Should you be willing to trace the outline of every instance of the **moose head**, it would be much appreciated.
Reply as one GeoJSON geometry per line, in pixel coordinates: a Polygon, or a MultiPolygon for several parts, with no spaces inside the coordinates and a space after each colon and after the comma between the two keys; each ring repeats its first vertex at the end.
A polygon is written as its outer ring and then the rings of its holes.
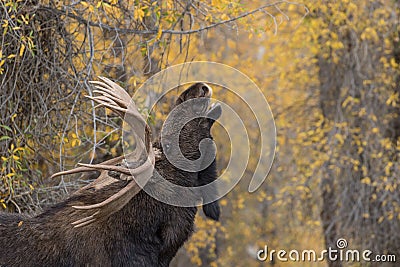
{"type": "MultiPolygon", "coordinates": [[[[130,180],[128,185],[112,196],[100,203],[83,206],[73,206],[79,210],[93,210],[94,214],[73,223],[76,228],[90,223],[103,216],[109,216],[119,210],[150,181],[158,195],[170,192],[163,189],[163,184],[158,175],[152,177],[154,167],[161,177],[175,184],[190,187],[203,186],[214,181],[217,177],[217,171],[215,159],[215,148],[212,141],[211,128],[216,120],[221,116],[222,110],[219,104],[209,106],[212,90],[206,83],[196,83],[180,94],[172,110],[163,125],[160,137],[152,145],[150,128],[139,113],[135,105],[130,99],[129,95],[118,85],[106,78],[102,77],[103,82],[93,82],[96,86],[95,94],[99,92],[100,96],[90,98],[97,102],[102,106],[108,107],[117,113],[128,123],[130,128],[135,130],[134,134],[143,145],[138,147],[135,151],[123,156],[118,157],[96,165],[83,164],[79,167],[72,170],[53,174],[56,176],[94,170],[101,171],[100,176],[93,182],[80,190],[78,194],[93,188],[97,190],[118,180],[130,180]],[[138,159],[141,159],[142,165],[138,165],[138,159]],[[154,180],[159,182],[158,187],[154,180]]],[[[218,220],[220,211],[217,199],[217,188],[213,186],[201,191],[201,196],[185,196],[195,198],[201,197],[204,203],[203,210],[207,217],[218,220]]],[[[181,192],[175,192],[176,196],[181,192]]]]}

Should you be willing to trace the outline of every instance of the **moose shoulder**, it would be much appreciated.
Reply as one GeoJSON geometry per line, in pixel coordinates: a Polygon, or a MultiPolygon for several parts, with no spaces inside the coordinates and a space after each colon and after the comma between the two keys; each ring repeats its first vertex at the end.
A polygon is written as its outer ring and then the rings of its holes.
{"type": "MultiPolygon", "coordinates": [[[[60,175],[96,170],[100,172],[99,178],[77,191],[68,199],[51,207],[46,211],[34,217],[17,214],[0,213],[0,266],[168,266],[177,251],[192,234],[195,215],[197,211],[197,207],[182,207],[166,204],[150,196],[147,192],[178,194],[174,192],[166,192],[158,181],[165,179],[173,184],[188,187],[205,185],[217,179],[215,158],[202,169],[186,170],[178,167],[168,159],[169,144],[165,145],[160,138],[151,144],[150,130],[125,91],[116,84],[104,77],[101,82],[95,82],[97,96],[92,99],[113,110],[128,122],[142,142],[134,153],[112,159],[97,165],[84,165],[72,170],[55,174],[60,175]],[[137,179],[146,181],[144,190],[136,183],[137,179]]],[[[212,89],[204,83],[197,83],[183,92],[176,102],[176,108],[193,99],[201,99],[185,110],[185,114],[196,113],[196,117],[178,130],[173,128],[177,118],[165,122],[163,128],[169,134],[179,135],[179,147],[183,155],[189,160],[199,159],[202,152],[199,148],[200,142],[205,138],[212,139],[210,129],[221,114],[221,106],[208,107],[212,89]]],[[[217,201],[212,202],[217,197],[217,189],[211,186],[211,190],[201,191],[201,196],[180,196],[184,197],[201,197],[205,204],[203,208],[205,215],[217,221],[220,213],[217,201]]],[[[215,154],[212,146],[206,146],[207,153],[215,154]]]]}

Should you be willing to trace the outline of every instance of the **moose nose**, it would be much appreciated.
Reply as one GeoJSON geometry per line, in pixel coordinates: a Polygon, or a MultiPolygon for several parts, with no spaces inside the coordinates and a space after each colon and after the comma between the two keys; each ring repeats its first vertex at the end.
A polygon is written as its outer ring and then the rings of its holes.
{"type": "Polygon", "coordinates": [[[200,89],[200,97],[211,97],[212,95],[212,91],[211,86],[210,88],[207,84],[203,83],[199,83],[196,87],[200,89]]]}

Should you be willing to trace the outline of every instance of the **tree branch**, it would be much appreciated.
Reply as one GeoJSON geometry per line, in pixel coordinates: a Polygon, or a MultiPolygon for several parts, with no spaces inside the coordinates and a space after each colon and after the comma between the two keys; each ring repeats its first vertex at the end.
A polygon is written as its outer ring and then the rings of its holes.
{"type": "MultiPolygon", "coordinates": [[[[39,10],[46,10],[57,14],[58,15],[63,15],[76,20],[81,23],[91,26],[111,31],[116,31],[123,34],[135,34],[139,35],[152,34],[158,34],[158,28],[149,30],[142,30],[122,28],[114,27],[107,24],[94,22],[81,17],[68,11],[65,7],[63,10],[56,9],[49,6],[44,6],[42,5],[37,8],[39,10]]],[[[272,3],[264,5],[260,7],[244,13],[232,18],[220,21],[198,29],[184,30],[162,30],[162,34],[188,35],[204,31],[226,24],[236,21],[240,19],[256,13],[270,7],[279,5],[285,3],[294,5],[303,6],[305,10],[305,17],[309,12],[308,8],[303,4],[282,0],[284,1],[276,1],[272,3]]]]}

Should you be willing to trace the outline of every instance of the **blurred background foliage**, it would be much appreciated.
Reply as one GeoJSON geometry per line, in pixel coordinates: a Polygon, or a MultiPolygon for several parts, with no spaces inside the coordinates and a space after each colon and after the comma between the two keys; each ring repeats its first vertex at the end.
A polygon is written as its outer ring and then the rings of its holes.
{"type": "MultiPolygon", "coordinates": [[[[249,266],[282,265],[280,262],[257,262],[256,251],[266,245],[272,249],[314,249],[318,251],[334,246],[338,238],[346,238],[351,249],[370,249],[376,254],[395,254],[400,261],[400,182],[396,174],[399,170],[400,137],[400,28],[399,24],[400,2],[395,0],[281,1],[188,1],[156,0],[152,1],[118,0],[101,1],[41,0],[1,0],[0,9],[1,38],[0,61],[0,153],[1,159],[0,208],[13,212],[37,213],[48,205],[61,200],[93,177],[66,177],[59,180],[49,180],[49,175],[58,171],[72,168],[77,162],[99,162],[121,153],[119,120],[103,109],[94,110],[94,104],[83,97],[92,93],[88,81],[101,74],[116,80],[132,94],[148,77],[169,66],[195,60],[217,61],[232,66],[249,76],[263,91],[274,113],[277,127],[277,153],[270,175],[262,187],[252,194],[248,193],[246,179],[221,200],[223,218],[217,223],[206,220],[200,213],[196,220],[196,233],[178,254],[172,266],[249,266]]],[[[230,148],[225,133],[217,127],[214,133],[218,147],[218,162],[222,172],[229,159],[230,148]]],[[[166,101],[160,112],[155,112],[155,129],[159,127],[170,101],[166,101]]],[[[217,93],[215,97],[229,104],[237,101],[234,95],[217,93]]],[[[257,149],[259,133],[250,130],[250,143],[257,149]]],[[[341,266],[347,263],[324,261],[321,266],[341,266]]],[[[247,89],[238,87],[233,89],[244,94],[247,89]]],[[[257,163],[249,162],[248,170],[257,163]]]]}

